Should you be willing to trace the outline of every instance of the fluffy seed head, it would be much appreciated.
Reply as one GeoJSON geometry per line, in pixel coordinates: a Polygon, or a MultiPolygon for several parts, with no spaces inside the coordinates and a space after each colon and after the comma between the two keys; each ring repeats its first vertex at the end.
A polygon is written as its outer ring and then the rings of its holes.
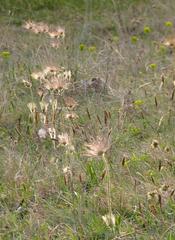
{"type": "Polygon", "coordinates": [[[106,137],[102,136],[104,137],[99,136],[95,139],[94,139],[89,143],[85,144],[86,149],[85,156],[92,157],[96,157],[101,156],[107,152],[110,148],[111,146],[110,141],[108,136],[106,137]]]}
{"type": "Polygon", "coordinates": [[[64,100],[65,104],[66,107],[70,109],[74,109],[78,104],[76,100],[74,98],[70,97],[66,97],[64,100]]]}
{"type": "Polygon", "coordinates": [[[151,144],[151,147],[154,148],[158,148],[159,142],[155,139],[154,139],[151,144]]]}
{"type": "Polygon", "coordinates": [[[38,135],[40,139],[45,139],[47,137],[47,133],[46,129],[42,128],[38,130],[38,135]]]}

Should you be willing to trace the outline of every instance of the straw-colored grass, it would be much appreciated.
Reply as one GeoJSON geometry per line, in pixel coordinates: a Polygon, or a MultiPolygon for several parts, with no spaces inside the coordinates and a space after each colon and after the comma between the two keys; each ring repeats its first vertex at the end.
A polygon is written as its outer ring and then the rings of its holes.
{"type": "Polygon", "coordinates": [[[31,1],[30,10],[23,11],[29,1],[17,3],[8,1],[1,8],[1,31],[2,35],[0,43],[0,84],[1,88],[0,107],[0,240],[22,239],[42,240],[46,239],[99,240],[106,239],[171,240],[175,239],[175,226],[174,222],[175,204],[175,174],[174,129],[175,111],[174,46],[169,42],[174,42],[175,33],[174,26],[174,14],[175,8],[173,0],[163,1],[110,1],[104,5],[96,1],[85,1],[78,4],[74,2],[55,1],[55,9],[52,1],[31,1]]]}

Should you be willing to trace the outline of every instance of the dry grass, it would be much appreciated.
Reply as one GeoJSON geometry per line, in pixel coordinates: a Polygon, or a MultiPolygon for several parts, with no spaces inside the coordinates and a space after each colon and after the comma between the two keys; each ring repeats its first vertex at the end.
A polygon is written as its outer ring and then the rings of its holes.
{"type": "MultiPolygon", "coordinates": [[[[84,15],[81,11],[76,15],[70,11],[72,18],[67,20],[49,23],[40,16],[31,27],[23,28],[24,21],[19,27],[12,24],[2,24],[3,37],[0,43],[0,62],[1,66],[0,81],[1,90],[0,103],[0,157],[1,161],[0,176],[0,238],[4,240],[9,239],[121,239],[165,239],[170,240],[175,239],[174,211],[175,207],[175,186],[174,173],[175,166],[174,139],[174,96],[175,92],[174,65],[174,50],[172,45],[167,45],[165,41],[174,39],[174,7],[173,0],[141,2],[131,4],[127,9],[117,5],[117,1],[112,1],[114,10],[104,9],[99,13],[98,9],[87,8],[84,15]],[[50,32],[56,34],[56,49],[54,43],[50,32]]],[[[53,15],[59,14],[64,18],[64,7],[61,13],[54,11],[53,15]]],[[[8,16],[3,21],[7,22],[8,16]]]]}

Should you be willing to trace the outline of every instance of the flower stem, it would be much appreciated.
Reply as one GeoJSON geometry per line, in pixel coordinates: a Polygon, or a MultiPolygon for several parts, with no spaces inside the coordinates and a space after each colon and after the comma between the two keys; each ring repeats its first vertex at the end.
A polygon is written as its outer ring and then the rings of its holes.
{"type": "Polygon", "coordinates": [[[105,154],[103,154],[103,159],[105,166],[106,171],[107,183],[107,196],[108,208],[110,216],[112,215],[112,212],[111,199],[112,201],[111,196],[111,181],[110,176],[109,165],[107,160],[105,154]]]}

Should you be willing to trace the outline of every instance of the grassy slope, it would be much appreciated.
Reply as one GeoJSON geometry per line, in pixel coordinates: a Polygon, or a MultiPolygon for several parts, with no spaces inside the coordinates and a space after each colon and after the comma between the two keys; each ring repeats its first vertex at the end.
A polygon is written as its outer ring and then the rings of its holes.
{"type": "MultiPolygon", "coordinates": [[[[89,0],[83,4],[73,5],[73,1],[58,6],[53,10],[52,1],[46,9],[42,7],[43,1],[38,1],[41,5],[32,4],[29,11],[24,12],[25,5],[21,0],[21,5],[13,5],[14,1],[7,1],[8,5],[1,5],[2,10],[1,19],[1,31],[3,35],[0,45],[1,53],[8,50],[11,54],[9,58],[1,57],[0,62],[1,66],[0,81],[2,92],[0,98],[0,156],[1,160],[0,177],[0,239],[7,239],[146,239],[175,239],[174,213],[175,207],[173,191],[175,187],[174,173],[175,165],[174,146],[175,142],[174,133],[174,99],[172,99],[174,74],[174,55],[160,43],[163,38],[174,32],[174,27],[165,27],[165,21],[174,21],[174,7],[173,0],[162,1],[134,1],[128,6],[118,6],[116,1],[105,6],[97,0],[94,6],[89,0]],[[107,79],[113,89],[113,95],[90,93],[85,95],[80,92],[74,96],[79,103],[76,111],[80,118],[73,123],[64,119],[64,112],[57,115],[56,127],[57,133],[66,132],[73,134],[72,129],[74,128],[73,142],[75,146],[76,152],[72,153],[61,147],[55,149],[51,140],[39,141],[36,134],[41,125],[34,126],[26,103],[34,101],[38,106],[40,101],[37,94],[38,84],[30,79],[30,73],[51,64],[64,66],[72,71],[74,80],[78,82],[97,76],[107,79]],[[96,136],[107,129],[112,129],[112,147],[107,156],[110,163],[112,202],[112,210],[116,218],[116,225],[112,228],[107,227],[101,217],[108,213],[106,195],[106,179],[100,180],[104,169],[103,160],[89,159],[83,155],[86,136],[96,136]],[[34,20],[65,26],[66,30],[66,37],[63,47],[55,51],[50,47],[48,38],[42,35],[35,35],[22,29],[21,23],[29,17],[34,20]],[[159,190],[159,195],[148,202],[147,193],[151,191],[160,189],[164,184],[169,185],[168,190],[159,190]],[[65,185],[63,169],[66,165],[72,169],[73,175],[69,183],[65,185]],[[111,112],[111,118],[108,124],[104,123],[104,110],[111,112]],[[22,83],[23,78],[32,82],[32,89],[26,88],[22,83]],[[159,141],[159,147],[153,150],[150,146],[154,138],[159,141]],[[151,33],[144,32],[144,26],[149,26],[151,33]],[[85,44],[85,49],[80,52],[80,44],[85,44]],[[93,46],[97,47],[95,51],[88,50],[93,46]],[[7,9],[13,9],[7,17],[7,9]],[[162,75],[165,80],[161,89],[162,75]],[[87,113],[87,107],[90,113],[90,119],[87,113]],[[102,121],[97,121],[97,115],[102,121]]],[[[59,99],[59,107],[63,100],[59,99]]]]}

